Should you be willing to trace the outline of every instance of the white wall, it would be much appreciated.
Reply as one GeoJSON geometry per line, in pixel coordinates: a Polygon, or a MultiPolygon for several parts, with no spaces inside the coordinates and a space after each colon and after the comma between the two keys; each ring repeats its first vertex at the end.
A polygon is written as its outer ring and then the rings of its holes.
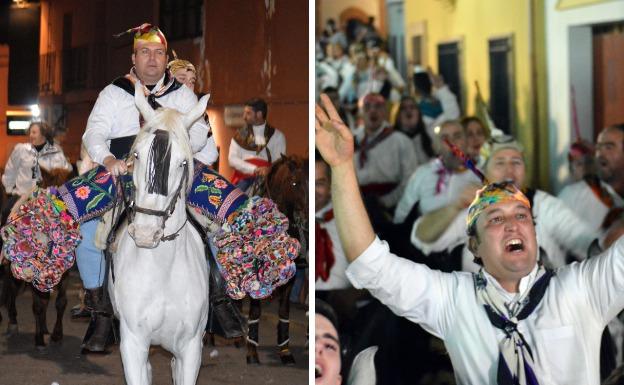
{"type": "MultiPolygon", "coordinates": [[[[570,79],[574,75],[577,107],[579,112],[579,122],[581,126],[589,124],[592,128],[593,110],[593,99],[591,86],[593,74],[587,64],[587,55],[592,56],[590,25],[624,20],[624,0],[610,1],[593,5],[564,10],[556,10],[557,0],[545,0],[548,89],[549,143],[551,184],[557,193],[568,175],[566,157],[569,144],[574,140],[574,130],[571,116],[570,79]],[[571,28],[584,26],[589,28],[571,28]],[[578,41],[570,40],[577,37],[578,41]],[[589,29],[590,35],[586,35],[589,29]]],[[[592,139],[587,133],[585,139],[592,139]]]]}

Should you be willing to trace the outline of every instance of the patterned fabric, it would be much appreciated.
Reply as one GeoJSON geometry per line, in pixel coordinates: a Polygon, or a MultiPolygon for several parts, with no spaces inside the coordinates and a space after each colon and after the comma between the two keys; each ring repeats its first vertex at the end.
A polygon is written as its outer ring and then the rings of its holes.
{"type": "Polygon", "coordinates": [[[199,163],[196,164],[193,183],[187,197],[187,205],[191,206],[203,215],[215,222],[222,224],[226,223],[233,214],[247,203],[248,197],[239,189],[230,183],[223,177],[219,174],[205,165],[199,163]]]}
{"type": "Polygon", "coordinates": [[[491,183],[478,190],[475,198],[469,207],[467,219],[467,227],[468,231],[474,227],[478,218],[485,209],[492,205],[503,202],[518,201],[530,210],[531,210],[531,204],[527,198],[513,183],[507,182],[500,183],[491,183]]]}
{"type": "Polygon", "coordinates": [[[554,273],[540,265],[533,285],[524,295],[510,303],[506,303],[502,297],[493,286],[488,284],[482,269],[474,276],[475,288],[478,301],[484,308],[492,325],[505,332],[505,336],[499,344],[499,359],[497,373],[497,385],[540,385],[533,369],[534,364],[532,351],[521,332],[517,328],[519,322],[525,319],[533,312],[540,302],[554,273]]]}
{"type": "Polygon", "coordinates": [[[217,257],[221,274],[226,279],[226,291],[231,298],[242,299],[248,294],[251,298],[258,299],[269,297],[274,289],[286,283],[294,276],[296,269],[294,261],[299,252],[300,245],[297,240],[288,236],[287,232],[289,223],[287,217],[280,212],[272,201],[266,198],[252,197],[244,208],[236,212],[229,222],[231,231],[218,233],[214,238],[214,242],[219,250],[217,257]]]}
{"type": "MultiPolygon", "coordinates": [[[[64,203],[75,221],[81,223],[100,216],[111,208],[116,200],[118,192],[115,186],[114,180],[104,166],[99,166],[71,180],[59,187],[58,192],[59,197],[64,203]]],[[[124,186],[126,195],[129,196],[133,187],[132,177],[128,175],[119,176],[124,186]]]]}
{"type": "Polygon", "coordinates": [[[32,282],[33,286],[40,291],[47,292],[59,283],[64,273],[74,264],[75,258],[74,251],[81,239],[78,222],[73,219],[68,213],[64,202],[57,197],[57,191],[53,188],[43,190],[39,189],[35,190],[31,198],[9,217],[7,224],[1,229],[1,235],[4,242],[3,251],[6,257],[11,263],[11,270],[14,276],[27,282],[32,282]]]}

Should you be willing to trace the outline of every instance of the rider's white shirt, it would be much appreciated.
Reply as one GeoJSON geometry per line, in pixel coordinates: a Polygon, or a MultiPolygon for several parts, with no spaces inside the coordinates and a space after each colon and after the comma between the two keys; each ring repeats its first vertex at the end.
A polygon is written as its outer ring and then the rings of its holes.
{"type": "MultiPolygon", "coordinates": [[[[139,133],[139,112],[135,105],[134,97],[120,87],[110,84],[101,91],[88,119],[86,130],[83,136],[83,142],[89,154],[94,161],[101,164],[107,156],[112,155],[109,149],[111,139],[133,135],[139,133]]],[[[197,104],[197,96],[187,87],[181,87],[174,91],[156,99],[160,105],[186,113],[197,104]]],[[[194,153],[201,150],[206,143],[208,128],[203,118],[199,118],[191,127],[189,131],[191,147],[194,153]]],[[[158,90],[163,80],[162,78],[153,89],[158,90]]]]}

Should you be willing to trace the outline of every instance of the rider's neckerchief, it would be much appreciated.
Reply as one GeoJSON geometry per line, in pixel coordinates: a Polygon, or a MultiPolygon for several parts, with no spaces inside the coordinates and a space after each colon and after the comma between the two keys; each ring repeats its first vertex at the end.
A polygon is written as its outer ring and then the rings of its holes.
{"type": "Polygon", "coordinates": [[[503,331],[506,336],[499,343],[499,359],[497,373],[497,385],[539,385],[534,369],[533,352],[524,337],[517,328],[519,322],[525,319],[533,312],[540,302],[546,291],[554,272],[539,265],[530,290],[526,290],[520,297],[510,302],[506,302],[502,295],[485,276],[483,269],[473,275],[477,300],[484,308],[489,319],[493,326],[503,331]]]}
{"type": "MultiPolygon", "coordinates": [[[[152,93],[144,84],[143,88],[148,102],[152,108],[156,109],[162,106],[155,100],[180,88],[182,84],[176,81],[167,69],[162,80],[156,84],[154,88],[158,87],[156,91],[152,93]]],[[[110,146],[111,153],[118,159],[123,159],[128,155],[136,135],[121,137],[111,139],[110,146]]],[[[133,67],[127,75],[115,79],[112,84],[122,89],[133,96],[135,92],[134,83],[138,77],[133,67]]],[[[144,123],[139,113],[139,122],[141,126],[144,123]]]]}
{"type": "Polygon", "coordinates": [[[268,146],[269,141],[275,132],[275,128],[266,123],[264,130],[264,136],[265,142],[261,145],[256,144],[255,137],[252,126],[248,125],[236,131],[233,138],[236,143],[242,148],[248,151],[255,151],[257,155],[264,149],[266,149],[268,163],[272,163],[272,158],[268,146]]]}

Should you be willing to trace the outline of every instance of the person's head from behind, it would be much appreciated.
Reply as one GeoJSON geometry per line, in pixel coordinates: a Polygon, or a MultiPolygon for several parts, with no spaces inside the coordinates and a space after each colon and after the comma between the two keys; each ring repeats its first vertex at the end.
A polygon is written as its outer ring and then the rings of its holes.
{"type": "Polygon", "coordinates": [[[376,93],[370,93],[363,97],[361,105],[361,109],[363,116],[366,131],[374,131],[381,127],[383,123],[387,118],[387,110],[385,98],[381,95],[376,93]]]}
{"type": "Polygon", "coordinates": [[[194,90],[196,81],[196,70],[193,64],[186,60],[176,58],[167,65],[168,69],[178,82],[188,87],[189,89],[194,90]]]}
{"type": "Polygon", "coordinates": [[[155,85],[164,75],[168,61],[167,48],[167,42],[163,33],[156,27],[146,23],[129,31],[134,32],[134,39],[132,61],[137,75],[143,84],[148,85],[155,85]]]}
{"type": "Polygon", "coordinates": [[[320,299],[316,299],[315,312],[315,384],[322,385],[338,385],[342,383],[341,370],[341,349],[340,342],[337,330],[337,318],[335,313],[329,305],[320,299]]]}
{"type": "Polygon", "coordinates": [[[331,170],[328,164],[324,160],[318,151],[316,151],[315,166],[315,211],[319,211],[328,205],[331,199],[331,170]]]}
{"type": "Polygon", "coordinates": [[[581,180],[588,175],[595,175],[596,170],[593,145],[583,140],[578,140],[572,143],[568,152],[568,165],[571,178],[574,183],[581,180]]]}
{"type": "Polygon", "coordinates": [[[415,91],[418,96],[423,97],[427,97],[431,95],[432,89],[432,84],[431,79],[429,73],[425,71],[421,66],[417,66],[414,71],[412,79],[415,91]]]}
{"type": "Polygon", "coordinates": [[[537,245],[535,227],[530,204],[527,198],[516,186],[509,182],[488,184],[480,190],[469,208],[467,222],[468,245],[475,258],[475,262],[482,265],[486,271],[500,282],[505,288],[508,283],[516,288],[519,280],[530,273],[537,263],[537,245]]]}
{"type": "Polygon", "coordinates": [[[35,146],[43,145],[47,142],[52,144],[54,139],[54,134],[53,130],[50,126],[45,123],[41,122],[32,122],[29,127],[27,131],[29,138],[30,143],[35,146]]]}
{"type": "Polygon", "coordinates": [[[474,116],[468,116],[461,119],[461,123],[466,133],[466,142],[467,140],[466,154],[472,159],[476,159],[479,157],[481,148],[487,139],[487,133],[485,128],[480,119],[474,116]]]}
{"type": "Polygon", "coordinates": [[[323,88],[322,93],[325,93],[330,99],[337,110],[339,109],[341,104],[340,101],[340,96],[338,90],[334,87],[330,86],[326,86],[328,87],[323,88]]]}
{"type": "Polygon", "coordinates": [[[499,137],[493,137],[487,142],[488,154],[485,163],[485,174],[488,180],[495,182],[502,182],[509,181],[521,188],[525,187],[526,167],[523,154],[523,146],[511,136],[503,136],[499,137]]]}
{"type": "Polygon", "coordinates": [[[435,151],[439,154],[446,168],[452,170],[456,170],[463,164],[461,159],[457,158],[445,142],[446,140],[455,145],[461,150],[465,152],[466,140],[464,129],[458,121],[450,120],[445,122],[444,122],[434,130],[435,135],[434,144],[435,151]]]}
{"type": "Polygon", "coordinates": [[[620,181],[624,178],[624,173],[621,171],[624,170],[624,124],[621,124],[608,127],[602,130],[598,137],[596,147],[596,163],[598,176],[605,182],[611,184],[620,181]]]}
{"type": "Polygon", "coordinates": [[[268,111],[268,107],[266,102],[262,99],[258,98],[254,98],[245,102],[243,114],[243,118],[248,125],[260,125],[265,123],[268,111]]]}

